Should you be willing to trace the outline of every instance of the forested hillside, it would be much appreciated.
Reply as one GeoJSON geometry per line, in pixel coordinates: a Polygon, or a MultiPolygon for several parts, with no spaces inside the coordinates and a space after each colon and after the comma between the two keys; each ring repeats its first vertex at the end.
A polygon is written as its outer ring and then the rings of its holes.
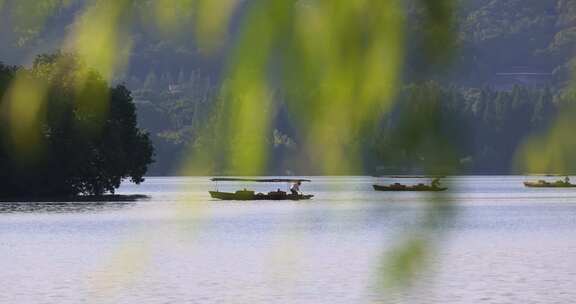
{"type": "MultiPolygon", "coordinates": [[[[549,87],[539,88],[520,86],[515,86],[509,91],[496,91],[488,87],[479,89],[473,88],[442,87],[433,81],[418,85],[410,85],[404,88],[399,97],[400,101],[396,111],[384,119],[382,124],[371,137],[375,139],[372,148],[377,152],[367,154],[376,156],[372,163],[384,162],[381,170],[391,172],[422,168],[426,162],[434,162],[428,152],[432,146],[442,144],[451,148],[445,153],[454,153],[453,157],[448,158],[455,160],[463,172],[488,174],[509,172],[514,170],[514,158],[518,148],[528,136],[544,131],[549,127],[550,119],[570,101],[560,97],[554,97],[549,87]],[[414,126],[419,124],[425,126],[424,131],[413,132],[409,129],[419,130],[414,126]],[[419,143],[420,147],[409,149],[413,143],[419,143]],[[419,136],[425,137],[429,140],[418,141],[419,136]]],[[[441,166],[450,164],[437,164],[441,166]]]]}
{"type": "MultiPolygon", "coordinates": [[[[420,46],[412,38],[427,30],[420,25],[418,9],[411,10],[407,22],[411,34],[406,39],[408,57],[404,73],[405,87],[399,89],[399,106],[361,139],[365,152],[365,171],[371,173],[378,167],[392,170],[417,170],[418,163],[425,155],[406,155],[402,152],[409,143],[395,137],[403,121],[427,109],[442,117],[443,124],[458,124],[458,128],[446,128],[439,139],[451,142],[461,167],[468,172],[487,173],[503,173],[512,171],[515,151],[527,135],[544,130],[563,103],[570,102],[563,98],[563,89],[570,78],[576,41],[576,1],[566,0],[460,0],[454,25],[457,37],[457,50],[442,68],[432,71],[422,70],[420,46]]],[[[174,174],[184,155],[193,155],[195,148],[212,140],[207,136],[213,111],[219,104],[222,80],[226,66],[222,54],[228,51],[225,45],[216,53],[209,55],[197,46],[192,34],[160,35],[147,21],[146,16],[135,16],[132,41],[133,48],[124,72],[116,76],[116,83],[125,83],[133,93],[138,110],[140,125],[149,131],[156,147],[157,155],[151,174],[174,174]]],[[[12,10],[13,14],[36,14],[34,18],[15,18],[4,11],[0,24],[0,59],[9,64],[26,64],[35,54],[49,52],[63,41],[67,28],[82,5],[82,1],[71,1],[67,7],[48,7],[56,11],[49,14],[37,8],[27,7],[12,10]]],[[[296,121],[282,101],[289,95],[294,99],[294,92],[274,92],[276,101],[274,127],[269,134],[270,173],[281,174],[289,173],[306,174],[306,166],[291,156],[298,154],[300,139],[296,121]]],[[[230,39],[234,39],[236,28],[233,21],[230,39]]]]}
{"type": "MultiPolygon", "coordinates": [[[[455,62],[450,68],[450,80],[472,86],[479,87],[492,80],[496,74],[513,71],[518,68],[531,72],[553,73],[555,82],[565,81],[568,75],[566,68],[570,65],[573,50],[576,44],[576,2],[568,0],[457,0],[458,13],[454,24],[458,32],[459,50],[454,56],[455,62]]],[[[186,31],[167,34],[158,32],[149,21],[149,16],[135,14],[131,35],[132,52],[125,73],[117,76],[117,81],[132,81],[134,85],[141,85],[152,74],[159,78],[163,76],[175,82],[182,71],[187,74],[198,70],[212,78],[219,78],[224,64],[221,54],[226,51],[226,46],[218,53],[207,55],[195,42],[193,33],[186,31]]],[[[24,0],[21,5],[12,3],[13,9],[4,9],[0,21],[0,58],[5,62],[18,65],[28,63],[39,53],[49,52],[64,42],[65,36],[78,13],[83,8],[83,1],[77,0],[61,6],[58,1],[47,1],[43,7],[35,6],[24,0]]],[[[418,11],[414,8],[407,20],[414,34],[421,30],[418,20],[418,11]]],[[[417,70],[420,54],[414,45],[410,52],[410,62],[413,70],[417,70]]],[[[230,39],[235,36],[237,22],[233,22],[230,39]]],[[[183,24],[182,28],[190,28],[191,24],[183,24]]],[[[142,1],[140,6],[145,6],[147,1],[142,1]]],[[[412,40],[408,37],[408,47],[412,40]]]]}
{"type": "Polygon", "coordinates": [[[462,70],[457,70],[455,75],[466,78],[468,84],[476,86],[492,81],[498,73],[513,72],[519,70],[529,73],[550,73],[552,82],[556,84],[565,82],[568,78],[576,40],[576,2],[568,0],[549,1],[535,0],[511,0],[507,1],[489,0],[462,1],[462,12],[459,17],[460,37],[462,44],[462,50],[460,54],[458,64],[462,66],[462,70]]]}

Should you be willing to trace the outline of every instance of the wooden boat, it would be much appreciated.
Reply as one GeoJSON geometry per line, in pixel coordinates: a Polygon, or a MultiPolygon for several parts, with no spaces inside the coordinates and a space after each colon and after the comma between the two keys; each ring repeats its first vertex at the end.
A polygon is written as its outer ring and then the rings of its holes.
{"type": "MultiPolygon", "coordinates": [[[[266,193],[257,193],[251,190],[244,189],[233,192],[209,191],[212,198],[223,200],[236,200],[241,201],[264,200],[291,200],[295,201],[311,199],[315,195],[305,194],[294,194],[279,190],[266,193]]],[[[223,181],[226,182],[248,182],[271,183],[279,183],[284,182],[288,183],[303,182],[310,182],[310,180],[302,179],[261,179],[239,178],[212,178],[211,180],[215,182],[223,181]]]]}
{"type": "Polygon", "coordinates": [[[409,186],[397,183],[389,185],[380,185],[374,184],[373,186],[374,190],[379,191],[419,191],[436,192],[448,190],[447,189],[446,187],[433,186],[431,185],[420,184],[409,186]]]}
{"type": "Polygon", "coordinates": [[[572,188],[576,187],[576,184],[573,184],[569,182],[563,181],[548,182],[543,180],[539,180],[539,181],[534,182],[528,181],[523,183],[526,187],[537,188],[572,188]]]}
{"type": "Polygon", "coordinates": [[[266,194],[262,193],[255,193],[254,191],[246,190],[241,190],[234,192],[229,192],[211,191],[209,192],[212,198],[224,200],[241,200],[245,201],[256,200],[305,200],[310,199],[315,195],[306,195],[300,194],[296,195],[287,193],[283,191],[276,191],[270,192],[266,194]]]}

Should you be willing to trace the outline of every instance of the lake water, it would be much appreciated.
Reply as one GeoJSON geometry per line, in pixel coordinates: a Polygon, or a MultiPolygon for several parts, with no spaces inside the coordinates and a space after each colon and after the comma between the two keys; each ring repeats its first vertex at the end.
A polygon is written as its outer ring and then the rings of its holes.
{"type": "MultiPolygon", "coordinates": [[[[527,178],[484,176],[447,179],[452,191],[437,199],[449,204],[433,210],[437,221],[426,229],[423,225],[431,198],[421,193],[395,193],[375,192],[370,188],[375,179],[364,177],[313,177],[314,183],[303,185],[303,191],[317,194],[313,200],[298,202],[223,202],[210,199],[207,190],[214,188],[207,178],[150,178],[141,186],[126,184],[119,189],[121,194],[145,194],[151,196],[148,200],[125,203],[0,203],[0,303],[251,303],[328,303],[574,303],[576,296],[576,189],[526,189],[521,183],[527,178]],[[391,272],[386,267],[389,253],[418,233],[436,240],[427,250],[430,256],[416,283],[403,291],[386,288],[382,278],[391,272]]],[[[232,189],[231,185],[220,185],[220,189],[232,189]]]]}

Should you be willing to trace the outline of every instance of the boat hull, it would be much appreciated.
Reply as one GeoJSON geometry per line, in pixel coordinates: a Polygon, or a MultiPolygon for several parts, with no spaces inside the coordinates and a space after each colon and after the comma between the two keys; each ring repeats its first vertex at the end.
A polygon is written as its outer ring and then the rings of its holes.
{"type": "Polygon", "coordinates": [[[402,192],[406,192],[410,191],[413,192],[438,192],[447,190],[447,188],[443,187],[439,187],[425,186],[427,185],[421,186],[398,186],[388,185],[390,186],[382,185],[375,185],[377,184],[373,185],[374,190],[379,191],[402,192]]]}
{"type": "Polygon", "coordinates": [[[536,188],[576,188],[576,184],[562,183],[550,183],[532,182],[524,182],[525,187],[536,188]]]}
{"type": "Polygon", "coordinates": [[[315,196],[313,195],[298,195],[282,193],[274,193],[264,194],[260,193],[256,194],[252,192],[245,192],[241,191],[233,193],[229,192],[209,191],[212,198],[223,200],[248,201],[263,200],[273,200],[277,201],[284,200],[293,200],[291,201],[308,200],[315,196]]]}

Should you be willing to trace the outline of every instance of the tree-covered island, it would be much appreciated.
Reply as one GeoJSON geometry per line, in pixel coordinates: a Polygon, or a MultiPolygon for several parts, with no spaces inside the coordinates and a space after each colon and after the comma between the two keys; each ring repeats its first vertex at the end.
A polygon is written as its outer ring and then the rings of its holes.
{"type": "Polygon", "coordinates": [[[59,54],[38,56],[30,68],[6,66],[0,63],[0,199],[72,197],[82,195],[97,196],[114,192],[126,178],[135,183],[141,183],[149,165],[153,162],[153,148],[148,134],[138,128],[135,107],[129,90],[121,85],[112,87],[96,72],[85,67],[75,55],[59,54]]]}

